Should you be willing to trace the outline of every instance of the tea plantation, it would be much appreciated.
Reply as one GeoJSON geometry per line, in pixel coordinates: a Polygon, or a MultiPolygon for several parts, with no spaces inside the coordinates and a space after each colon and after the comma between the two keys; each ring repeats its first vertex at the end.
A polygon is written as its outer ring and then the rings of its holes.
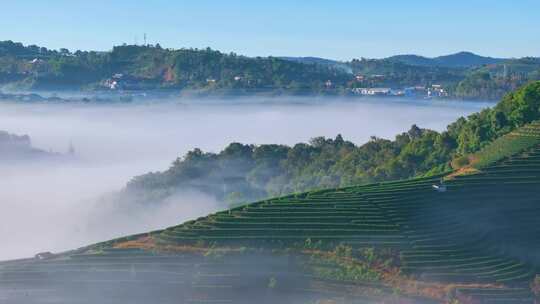
{"type": "Polygon", "coordinates": [[[0,263],[0,303],[118,303],[119,299],[127,303],[439,303],[536,303],[540,263],[540,123],[533,123],[499,139],[475,155],[472,174],[449,174],[392,182],[310,192],[262,201],[217,213],[164,230],[102,243],[41,260],[33,259],[0,263]],[[333,277],[309,270],[344,264],[324,263],[325,252],[331,252],[338,247],[352,251],[345,275],[333,277]],[[392,280],[386,275],[369,277],[367,268],[382,269],[382,264],[397,271],[392,280]],[[376,256],[393,256],[386,264],[375,262],[357,253],[371,248],[376,256]],[[312,259],[315,253],[320,254],[319,259],[312,259]]]}

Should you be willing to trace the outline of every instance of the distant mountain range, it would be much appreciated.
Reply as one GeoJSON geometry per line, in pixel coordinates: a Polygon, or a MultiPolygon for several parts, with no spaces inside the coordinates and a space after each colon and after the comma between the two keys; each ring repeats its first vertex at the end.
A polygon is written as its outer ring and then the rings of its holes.
{"type": "MultiPolygon", "coordinates": [[[[184,48],[178,49],[166,49],[158,45],[120,45],[107,52],[52,50],[34,45],[26,45],[8,40],[0,42],[0,90],[15,91],[80,90],[100,92],[124,92],[159,91],[188,96],[269,94],[274,95],[286,94],[299,95],[363,95],[358,88],[400,88],[440,86],[444,88],[444,97],[469,99],[494,100],[530,81],[540,80],[540,58],[505,59],[486,57],[467,52],[431,58],[414,55],[401,55],[380,59],[359,58],[348,61],[340,61],[316,57],[254,57],[223,53],[217,50],[184,48]]],[[[39,96],[20,96],[21,101],[40,100],[39,96]]],[[[0,99],[19,99],[12,96],[0,95],[0,99]]],[[[424,97],[428,93],[423,92],[418,97],[424,97]]]]}
{"type": "Polygon", "coordinates": [[[336,67],[341,69],[349,73],[353,73],[349,65],[345,62],[329,59],[317,57],[290,57],[284,56],[286,57],[277,57],[281,59],[299,63],[306,64],[317,64],[327,66],[336,67]]]}
{"type": "MultiPolygon", "coordinates": [[[[431,58],[418,55],[398,55],[389,57],[381,60],[387,60],[395,62],[400,62],[412,66],[435,67],[460,68],[468,68],[490,64],[498,64],[509,59],[486,57],[469,52],[460,52],[458,53],[431,58]]],[[[282,59],[308,64],[319,64],[333,66],[339,66],[348,67],[344,62],[328,59],[316,57],[279,57],[282,59]]]]}
{"type": "Polygon", "coordinates": [[[321,64],[332,65],[341,63],[341,62],[334,60],[317,57],[279,57],[279,58],[291,61],[303,63],[314,64],[321,64]]]}
{"type": "Polygon", "coordinates": [[[431,58],[415,55],[399,55],[386,58],[389,60],[401,62],[409,65],[420,66],[432,66],[456,68],[462,67],[463,68],[467,68],[489,64],[498,64],[509,59],[486,57],[469,52],[459,52],[459,53],[448,55],[431,58]]]}

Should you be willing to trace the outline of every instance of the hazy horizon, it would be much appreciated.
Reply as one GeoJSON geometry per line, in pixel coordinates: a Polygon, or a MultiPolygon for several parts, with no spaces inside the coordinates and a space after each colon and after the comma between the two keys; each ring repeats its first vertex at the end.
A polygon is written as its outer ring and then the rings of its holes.
{"type": "MultiPolygon", "coordinates": [[[[246,55],[240,52],[238,55],[254,58],[259,57],[295,58],[317,58],[331,60],[341,62],[347,62],[356,59],[364,58],[373,59],[383,59],[395,56],[418,56],[430,59],[458,54],[461,53],[471,53],[478,56],[501,59],[513,59],[529,57],[540,57],[540,54],[532,54],[517,56],[498,57],[488,53],[479,53],[466,49],[461,49],[459,50],[449,51],[428,55],[421,52],[408,52],[394,53],[384,56],[377,56],[373,57],[359,56],[347,58],[324,57],[308,54],[298,54],[294,55],[288,54],[270,54],[262,55],[256,54],[246,55]]],[[[75,49],[77,48],[67,49],[71,52],[82,51],[111,52],[115,46],[120,46],[124,44],[131,45],[136,45],[143,46],[144,44],[136,42],[131,43],[112,44],[109,48],[97,50],[92,48],[84,49],[75,49]]],[[[40,47],[44,47],[53,50],[58,50],[65,47],[62,46],[58,47],[50,47],[46,45],[39,45],[30,41],[31,42],[23,42],[11,39],[6,39],[12,41],[15,43],[23,43],[24,46],[36,45],[40,47]]],[[[157,42],[162,48],[179,49],[188,49],[193,48],[204,49],[207,47],[196,47],[188,45],[170,47],[157,42]]],[[[229,52],[219,49],[213,49],[225,53],[229,52]]]]}
{"type": "Polygon", "coordinates": [[[516,2],[475,1],[429,2],[418,0],[403,2],[390,1],[368,2],[342,1],[338,3],[318,1],[301,2],[277,1],[266,3],[237,0],[222,3],[207,1],[194,2],[161,0],[150,3],[120,0],[115,2],[54,0],[47,2],[28,0],[5,2],[3,18],[0,22],[0,37],[29,44],[36,44],[56,49],[64,47],[72,50],[79,49],[103,51],[120,44],[145,43],[144,34],[148,43],[174,48],[186,47],[203,48],[210,47],[227,53],[232,52],[249,56],[310,56],[343,60],[362,57],[378,58],[401,54],[417,53],[431,57],[463,51],[504,58],[515,58],[540,55],[540,43],[530,37],[539,37],[540,25],[536,14],[540,9],[538,1],[523,0],[516,2]],[[302,16],[302,22],[298,23],[298,16],[302,16]]]}

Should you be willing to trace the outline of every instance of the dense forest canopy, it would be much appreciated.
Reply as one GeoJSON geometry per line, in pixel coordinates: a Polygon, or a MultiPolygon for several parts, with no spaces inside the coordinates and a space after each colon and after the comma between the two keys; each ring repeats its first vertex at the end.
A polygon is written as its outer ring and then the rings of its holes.
{"type": "Polygon", "coordinates": [[[533,80],[540,80],[540,62],[538,58],[500,59],[479,56],[464,52],[452,55],[431,58],[409,55],[396,56],[385,59],[354,59],[348,62],[341,62],[309,57],[304,58],[284,57],[247,57],[232,53],[227,54],[211,49],[166,49],[158,45],[127,45],[115,46],[111,51],[103,52],[88,51],[52,50],[34,45],[27,46],[10,41],[2,41],[0,45],[0,87],[11,89],[46,89],[127,90],[191,90],[207,92],[229,91],[234,92],[267,92],[295,94],[318,94],[351,95],[354,88],[371,87],[383,87],[400,88],[442,85],[451,97],[473,99],[499,99],[505,94],[533,80]]]}
{"type": "Polygon", "coordinates": [[[251,58],[234,54],[226,54],[210,49],[164,49],[159,46],[141,46],[131,45],[115,46],[111,52],[87,52],[79,51],[72,53],[64,49],[60,52],[31,47],[26,47],[9,41],[0,43],[0,78],[1,82],[19,81],[30,88],[59,88],[73,86],[91,88],[99,88],[106,81],[114,78],[126,89],[164,89],[168,88],[179,89],[187,88],[192,89],[281,89],[318,91],[326,87],[328,81],[338,84],[345,83],[349,76],[341,70],[328,66],[305,64],[272,57],[261,57],[251,58]]]}
{"type": "Polygon", "coordinates": [[[315,137],[308,143],[299,143],[292,147],[281,145],[249,145],[238,143],[232,143],[219,153],[209,153],[196,149],[177,159],[168,170],[144,175],[134,178],[127,186],[126,191],[147,202],[158,200],[182,189],[195,189],[232,202],[247,201],[269,196],[320,188],[324,188],[410,178],[417,176],[441,173],[452,169],[452,163],[466,164],[467,160],[465,156],[478,151],[500,136],[540,118],[540,82],[534,82],[504,97],[502,101],[494,107],[458,120],[448,126],[447,130],[440,133],[413,125],[409,131],[399,134],[392,140],[373,137],[369,142],[359,146],[343,139],[341,134],[333,138],[315,137]]]}
{"type": "Polygon", "coordinates": [[[505,94],[513,91],[532,80],[540,80],[540,58],[523,58],[521,59],[510,60],[500,64],[488,65],[482,67],[474,70],[467,74],[465,79],[458,83],[453,93],[456,97],[471,98],[478,98],[493,99],[505,94]]]}

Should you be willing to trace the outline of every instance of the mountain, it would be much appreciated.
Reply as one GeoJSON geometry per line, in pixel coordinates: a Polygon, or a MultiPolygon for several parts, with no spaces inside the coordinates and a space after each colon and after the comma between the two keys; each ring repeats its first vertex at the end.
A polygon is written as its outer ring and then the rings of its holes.
{"type": "Polygon", "coordinates": [[[307,64],[316,64],[329,66],[340,69],[348,73],[352,73],[352,71],[350,67],[347,63],[339,61],[328,59],[317,57],[279,57],[280,59],[307,64]]]}
{"type": "MultiPolygon", "coordinates": [[[[459,53],[448,55],[431,58],[415,55],[398,55],[386,58],[388,60],[402,63],[413,66],[434,67],[459,68],[468,68],[504,62],[509,59],[496,58],[480,56],[470,52],[459,52],[459,53]]],[[[342,62],[318,57],[279,57],[279,58],[296,62],[311,64],[317,64],[333,66],[342,66],[346,63],[342,62]]]]}
{"type": "MultiPolygon", "coordinates": [[[[106,52],[55,50],[8,41],[0,41],[0,89],[15,91],[77,90],[114,92],[157,91],[169,96],[246,95],[273,95],[288,94],[297,95],[350,96],[359,94],[358,88],[394,88],[399,89],[415,87],[429,88],[433,85],[441,85],[444,90],[443,98],[497,100],[512,90],[528,82],[540,79],[536,62],[530,58],[507,60],[480,56],[465,52],[433,58],[429,58],[413,55],[403,55],[382,59],[354,59],[348,62],[343,62],[315,57],[250,57],[208,49],[166,49],[158,45],[119,45],[106,52]]],[[[425,89],[418,97],[428,96],[425,89]]]]}
{"type": "Polygon", "coordinates": [[[333,65],[340,64],[341,62],[334,60],[317,57],[278,57],[278,58],[291,61],[309,64],[314,64],[333,65]]]}
{"type": "Polygon", "coordinates": [[[337,86],[345,84],[351,77],[345,72],[327,65],[306,64],[272,57],[260,57],[252,58],[231,53],[227,54],[209,49],[165,49],[158,45],[127,45],[115,46],[110,52],[77,51],[73,53],[65,49],[53,51],[35,46],[27,46],[9,41],[2,41],[0,45],[0,84],[29,89],[75,89],[114,90],[188,90],[211,91],[225,90],[238,91],[279,91],[316,93],[328,89],[326,84],[329,80],[337,86]]]}
{"type": "Polygon", "coordinates": [[[528,57],[530,58],[512,59],[496,64],[492,64],[476,68],[467,73],[465,78],[458,83],[453,92],[454,96],[459,98],[492,99],[513,91],[530,81],[535,80],[540,80],[540,58],[528,57]]]}
{"type": "Polygon", "coordinates": [[[487,57],[480,56],[470,52],[461,52],[455,54],[437,57],[434,59],[436,63],[443,66],[454,67],[468,67],[479,66],[483,65],[500,63],[506,60],[506,59],[487,57]]]}
{"type": "Polygon", "coordinates": [[[436,66],[436,64],[432,58],[422,57],[424,56],[415,55],[409,54],[411,55],[396,55],[391,57],[385,58],[388,60],[393,62],[397,62],[413,66],[431,67],[436,66]]]}
{"type": "Polygon", "coordinates": [[[504,62],[506,59],[487,57],[480,56],[470,52],[459,52],[459,53],[431,58],[415,55],[399,55],[386,58],[390,60],[396,61],[415,66],[432,66],[456,68],[468,68],[504,62]]]}

